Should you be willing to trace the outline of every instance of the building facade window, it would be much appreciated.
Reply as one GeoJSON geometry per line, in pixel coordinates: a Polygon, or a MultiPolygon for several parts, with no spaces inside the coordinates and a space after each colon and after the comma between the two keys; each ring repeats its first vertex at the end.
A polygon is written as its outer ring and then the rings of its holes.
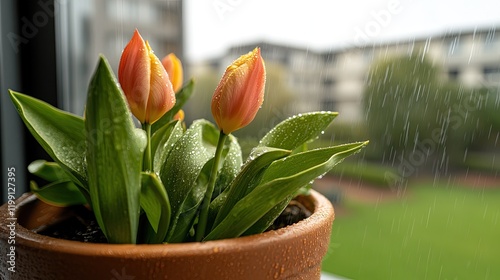
{"type": "Polygon", "coordinates": [[[500,84],[500,67],[498,66],[487,66],[483,68],[483,72],[484,80],[487,84],[491,85],[492,84],[500,84]]]}
{"type": "Polygon", "coordinates": [[[486,33],[483,46],[483,50],[487,52],[493,52],[500,48],[500,35],[496,35],[494,30],[491,30],[486,33]]]}
{"type": "Polygon", "coordinates": [[[321,103],[321,109],[325,111],[336,111],[338,110],[337,106],[337,102],[333,99],[325,98],[327,99],[323,99],[321,103]]]}
{"type": "Polygon", "coordinates": [[[458,80],[460,74],[460,70],[456,68],[450,68],[448,71],[448,77],[449,79],[454,81],[458,80]]]}
{"type": "Polygon", "coordinates": [[[460,52],[460,36],[457,36],[450,39],[449,38],[448,45],[448,54],[449,56],[458,55],[460,52]]]}

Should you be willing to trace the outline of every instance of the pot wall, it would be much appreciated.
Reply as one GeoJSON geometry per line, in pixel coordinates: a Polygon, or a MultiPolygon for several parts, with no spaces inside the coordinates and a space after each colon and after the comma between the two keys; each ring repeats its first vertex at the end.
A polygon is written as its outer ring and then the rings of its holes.
{"type": "MultiPolygon", "coordinates": [[[[10,229],[4,226],[0,230],[0,245],[1,279],[114,279],[118,280],[159,279],[221,279],[252,279],[320,279],[321,262],[327,251],[329,242],[334,213],[331,203],[319,193],[312,191],[312,195],[299,199],[313,213],[310,217],[286,228],[251,236],[200,243],[193,243],[154,245],[135,245],[93,244],[57,239],[40,235],[30,231],[48,222],[53,222],[66,213],[61,208],[50,206],[38,200],[33,195],[27,194],[16,200],[17,208],[16,212],[17,222],[15,229],[15,245],[9,244],[10,229]],[[15,273],[8,271],[9,251],[14,245],[15,257],[15,273]]],[[[3,225],[10,224],[7,204],[0,207],[0,216],[3,225]]]]}

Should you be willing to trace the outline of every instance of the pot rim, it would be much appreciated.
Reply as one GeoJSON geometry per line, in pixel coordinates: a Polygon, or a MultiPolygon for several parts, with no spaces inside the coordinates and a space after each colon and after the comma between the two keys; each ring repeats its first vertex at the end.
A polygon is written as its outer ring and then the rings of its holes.
{"type": "MultiPolygon", "coordinates": [[[[55,252],[66,253],[76,253],[80,255],[94,255],[98,252],[111,256],[120,256],[126,258],[136,258],[138,253],[141,257],[160,255],[164,257],[169,255],[184,256],[192,256],[194,251],[198,255],[209,255],[215,252],[224,252],[238,250],[245,250],[245,248],[267,247],[276,242],[291,239],[295,239],[302,234],[324,227],[325,219],[333,222],[334,216],[334,210],[332,205],[328,199],[321,194],[314,190],[310,190],[310,195],[302,197],[305,205],[310,204],[312,214],[307,218],[287,227],[269,231],[259,234],[234,238],[201,242],[178,243],[164,244],[116,244],[86,243],[78,241],[74,241],[55,238],[38,234],[22,226],[16,222],[16,246],[28,246],[35,249],[41,249],[55,252]]],[[[19,213],[19,208],[37,199],[34,194],[26,194],[17,199],[16,210],[16,218],[19,213]]],[[[6,209],[0,213],[1,220],[6,221],[10,217],[6,209]]],[[[3,240],[9,233],[5,226],[0,231],[3,240]]]]}

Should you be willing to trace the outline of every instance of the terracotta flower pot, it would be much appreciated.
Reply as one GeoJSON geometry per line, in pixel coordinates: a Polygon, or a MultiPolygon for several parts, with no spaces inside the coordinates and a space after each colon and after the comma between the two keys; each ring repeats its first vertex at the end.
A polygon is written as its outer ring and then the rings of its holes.
{"type": "Polygon", "coordinates": [[[63,240],[40,235],[31,231],[41,226],[62,218],[65,213],[64,209],[47,205],[29,193],[16,200],[15,216],[18,220],[14,227],[7,227],[12,220],[6,203],[0,209],[2,225],[0,232],[0,245],[1,279],[113,279],[117,280],[168,279],[180,280],[185,279],[254,279],[320,279],[321,262],[328,249],[334,213],[331,203],[323,196],[312,190],[312,195],[298,198],[312,213],[310,217],[288,227],[251,236],[200,243],[166,244],[162,245],[129,245],[97,244],[63,240]],[[15,232],[15,244],[8,244],[11,231],[15,232]],[[14,263],[7,263],[13,258],[7,254],[13,249],[15,253],[14,263]],[[15,272],[7,271],[11,264],[15,264],[15,272]]]}

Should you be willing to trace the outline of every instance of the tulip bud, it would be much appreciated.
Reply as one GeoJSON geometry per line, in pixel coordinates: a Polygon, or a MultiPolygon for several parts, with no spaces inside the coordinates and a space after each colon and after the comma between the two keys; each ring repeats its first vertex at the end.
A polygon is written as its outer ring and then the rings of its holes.
{"type": "Polygon", "coordinates": [[[181,61],[173,53],[170,53],[162,59],[162,63],[167,72],[171,82],[173,86],[174,91],[177,92],[181,88],[183,81],[183,69],[181,61]]]}
{"type": "Polygon", "coordinates": [[[211,106],[212,114],[219,127],[226,135],[249,124],[254,118],[263,101],[266,76],[264,62],[261,56],[259,48],[255,48],[253,51],[243,55],[232,63],[226,70],[213,95],[211,106]]]}
{"type": "Polygon", "coordinates": [[[176,120],[183,121],[185,117],[185,112],[181,109],[174,115],[173,120],[176,120]]]}
{"type": "Polygon", "coordinates": [[[153,52],[147,41],[144,41],[136,29],[134,35],[123,51],[120,61],[118,75],[120,84],[127,99],[131,111],[140,122],[152,124],[161,117],[175,105],[175,93],[166,71],[162,65],[159,59],[153,52]]]}

